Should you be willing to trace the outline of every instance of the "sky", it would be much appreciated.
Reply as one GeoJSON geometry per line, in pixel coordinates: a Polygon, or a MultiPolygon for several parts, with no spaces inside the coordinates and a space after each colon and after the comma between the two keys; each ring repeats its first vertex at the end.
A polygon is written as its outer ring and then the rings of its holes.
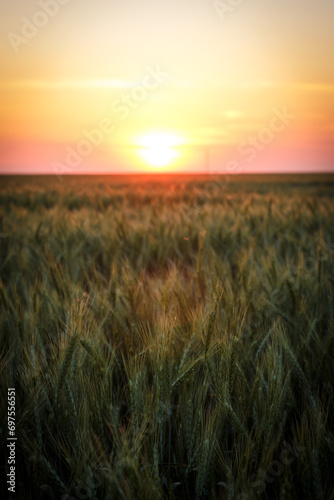
{"type": "Polygon", "coordinates": [[[0,88],[0,173],[41,173],[50,174],[172,172],[243,173],[250,172],[334,172],[334,0],[83,0],[18,0],[11,2],[0,1],[0,49],[1,65],[0,88]]]}

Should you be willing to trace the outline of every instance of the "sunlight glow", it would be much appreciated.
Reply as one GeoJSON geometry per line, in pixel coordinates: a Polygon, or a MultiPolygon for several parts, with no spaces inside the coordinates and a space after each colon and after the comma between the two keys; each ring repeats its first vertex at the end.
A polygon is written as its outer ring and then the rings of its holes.
{"type": "Polygon", "coordinates": [[[177,158],[178,152],[171,148],[167,147],[155,146],[157,147],[150,147],[145,149],[139,150],[140,156],[151,166],[161,168],[159,167],[164,167],[170,164],[173,160],[177,158]]]}
{"type": "Polygon", "coordinates": [[[145,162],[150,166],[158,168],[165,167],[171,164],[181,153],[174,148],[184,143],[183,139],[173,134],[162,132],[154,132],[142,136],[136,141],[139,146],[143,146],[138,151],[138,153],[145,162]]]}

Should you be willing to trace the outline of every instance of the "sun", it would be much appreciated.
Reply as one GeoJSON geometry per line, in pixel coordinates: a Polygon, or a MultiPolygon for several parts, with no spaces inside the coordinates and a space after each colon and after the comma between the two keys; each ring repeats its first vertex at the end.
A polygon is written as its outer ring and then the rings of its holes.
{"type": "Polygon", "coordinates": [[[159,146],[151,146],[153,147],[148,147],[139,151],[140,156],[151,166],[159,168],[164,167],[170,164],[178,155],[176,151],[170,147],[164,146],[165,147],[159,146]]]}
{"type": "Polygon", "coordinates": [[[140,147],[137,151],[139,155],[145,162],[148,166],[155,168],[164,168],[170,165],[180,156],[180,152],[175,148],[183,143],[182,139],[176,135],[164,132],[151,132],[153,133],[148,133],[138,138],[137,143],[140,147]]]}

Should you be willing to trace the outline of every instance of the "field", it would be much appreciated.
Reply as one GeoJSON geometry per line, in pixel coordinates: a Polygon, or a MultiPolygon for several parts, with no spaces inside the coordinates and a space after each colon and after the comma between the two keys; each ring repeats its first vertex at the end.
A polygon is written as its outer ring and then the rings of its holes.
{"type": "Polygon", "coordinates": [[[15,387],[16,487],[15,499],[81,500],[86,499],[189,499],[194,500],[217,499],[334,499],[334,176],[237,176],[227,179],[190,176],[122,177],[67,177],[60,181],[53,177],[2,177],[0,191],[0,314],[1,348],[0,368],[1,401],[1,491],[7,491],[7,388],[15,387]]]}

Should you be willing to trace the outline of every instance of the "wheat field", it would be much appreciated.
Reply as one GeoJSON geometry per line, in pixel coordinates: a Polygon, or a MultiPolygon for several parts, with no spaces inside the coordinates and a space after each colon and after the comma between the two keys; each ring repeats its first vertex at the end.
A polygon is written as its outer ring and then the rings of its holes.
{"type": "MultiPolygon", "coordinates": [[[[192,499],[278,499],[333,499],[334,441],[334,177],[241,177],[226,181],[196,177],[109,178],[99,176],[62,178],[4,178],[0,189],[1,335],[1,457],[6,457],[7,386],[16,388],[17,488],[16,499],[80,500],[85,499],[192,499]]],[[[6,491],[6,466],[1,462],[2,491],[6,491]]]]}

